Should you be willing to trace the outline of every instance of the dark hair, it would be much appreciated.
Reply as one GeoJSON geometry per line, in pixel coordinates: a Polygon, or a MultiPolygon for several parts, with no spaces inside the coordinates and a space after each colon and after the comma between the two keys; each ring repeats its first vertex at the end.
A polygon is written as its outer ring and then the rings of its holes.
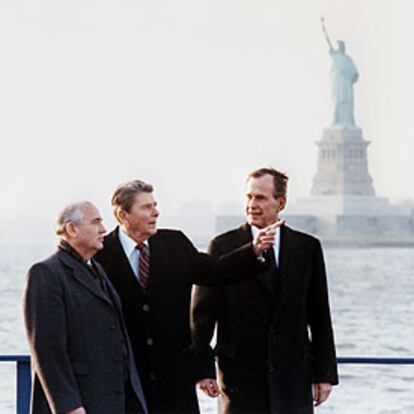
{"type": "Polygon", "coordinates": [[[254,178],[259,178],[264,176],[269,175],[273,177],[274,188],[273,195],[275,199],[276,199],[282,196],[286,196],[287,191],[287,187],[288,177],[285,173],[279,171],[271,167],[264,167],[266,168],[261,168],[253,171],[249,174],[247,179],[254,178]]]}
{"type": "Polygon", "coordinates": [[[117,218],[119,210],[123,210],[129,213],[131,208],[134,203],[136,195],[143,192],[152,193],[153,191],[153,186],[144,182],[140,180],[134,180],[129,182],[119,185],[116,189],[112,197],[111,202],[115,216],[117,218]]]}

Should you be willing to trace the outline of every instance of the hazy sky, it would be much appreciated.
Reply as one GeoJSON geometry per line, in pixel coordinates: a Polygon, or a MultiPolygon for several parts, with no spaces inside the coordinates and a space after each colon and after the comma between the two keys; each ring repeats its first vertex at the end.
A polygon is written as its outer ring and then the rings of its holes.
{"type": "Polygon", "coordinates": [[[316,166],[316,142],[330,121],[329,75],[330,62],[327,45],[321,31],[320,17],[323,13],[332,40],[343,39],[361,75],[355,87],[356,121],[371,144],[369,148],[369,166],[377,193],[395,200],[414,197],[413,161],[414,139],[414,27],[411,22],[414,9],[410,0],[157,0],[1,0],[0,5],[0,179],[2,194],[0,217],[25,216],[54,216],[58,208],[70,201],[89,198],[107,212],[111,193],[118,183],[139,177],[154,184],[162,212],[172,211],[180,200],[208,200],[217,205],[242,198],[245,173],[254,168],[269,164],[287,172],[291,178],[289,193],[292,199],[309,193],[316,166]]]}

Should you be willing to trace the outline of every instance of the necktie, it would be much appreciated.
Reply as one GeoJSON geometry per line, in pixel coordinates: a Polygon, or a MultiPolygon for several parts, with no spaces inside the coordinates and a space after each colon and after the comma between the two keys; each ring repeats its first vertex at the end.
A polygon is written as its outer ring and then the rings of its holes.
{"type": "Polygon", "coordinates": [[[264,255],[269,265],[269,270],[268,274],[269,278],[269,283],[273,290],[274,294],[278,294],[279,293],[281,288],[280,283],[280,276],[276,262],[275,257],[275,252],[273,248],[272,248],[265,250],[264,255]]]}
{"type": "Polygon", "coordinates": [[[275,251],[273,247],[272,248],[266,249],[265,252],[265,256],[269,262],[270,266],[277,270],[278,266],[276,262],[275,251]]]}
{"type": "Polygon", "coordinates": [[[146,288],[148,283],[149,271],[149,248],[146,244],[142,243],[136,246],[140,252],[139,259],[139,282],[141,286],[145,291],[146,288]]]}

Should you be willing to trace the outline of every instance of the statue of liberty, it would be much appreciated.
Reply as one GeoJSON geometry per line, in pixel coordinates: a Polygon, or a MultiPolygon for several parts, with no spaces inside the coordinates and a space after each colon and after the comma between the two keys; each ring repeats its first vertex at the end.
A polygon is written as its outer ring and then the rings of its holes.
{"type": "Polygon", "coordinates": [[[341,40],[337,41],[338,46],[335,50],[325,28],[323,17],[321,21],[323,31],[329,47],[329,52],[332,60],[331,73],[332,100],[333,102],[333,118],[331,127],[337,129],[356,129],[354,118],[353,84],[358,80],[358,72],[353,61],[345,52],[345,42],[341,40]]]}

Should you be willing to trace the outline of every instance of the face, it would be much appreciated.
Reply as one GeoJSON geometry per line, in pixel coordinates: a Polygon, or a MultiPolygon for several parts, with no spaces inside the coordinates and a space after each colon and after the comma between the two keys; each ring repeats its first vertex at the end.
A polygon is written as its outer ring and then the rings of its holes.
{"type": "Polygon", "coordinates": [[[84,203],[81,207],[84,217],[80,222],[69,223],[70,227],[68,228],[69,242],[87,261],[98,251],[103,248],[103,239],[106,232],[105,228],[103,225],[102,217],[96,207],[90,203],[84,203]]]}
{"type": "Polygon", "coordinates": [[[119,211],[118,218],[123,228],[128,235],[138,243],[146,240],[157,232],[157,220],[160,212],[156,209],[157,205],[152,193],[146,192],[136,194],[134,202],[129,212],[122,210],[119,211]]]}
{"type": "Polygon", "coordinates": [[[248,223],[259,228],[263,228],[272,224],[277,220],[279,212],[283,209],[286,203],[286,197],[282,196],[275,199],[274,196],[274,183],[272,175],[265,175],[259,178],[250,178],[247,183],[246,200],[246,206],[245,211],[248,223]]]}

